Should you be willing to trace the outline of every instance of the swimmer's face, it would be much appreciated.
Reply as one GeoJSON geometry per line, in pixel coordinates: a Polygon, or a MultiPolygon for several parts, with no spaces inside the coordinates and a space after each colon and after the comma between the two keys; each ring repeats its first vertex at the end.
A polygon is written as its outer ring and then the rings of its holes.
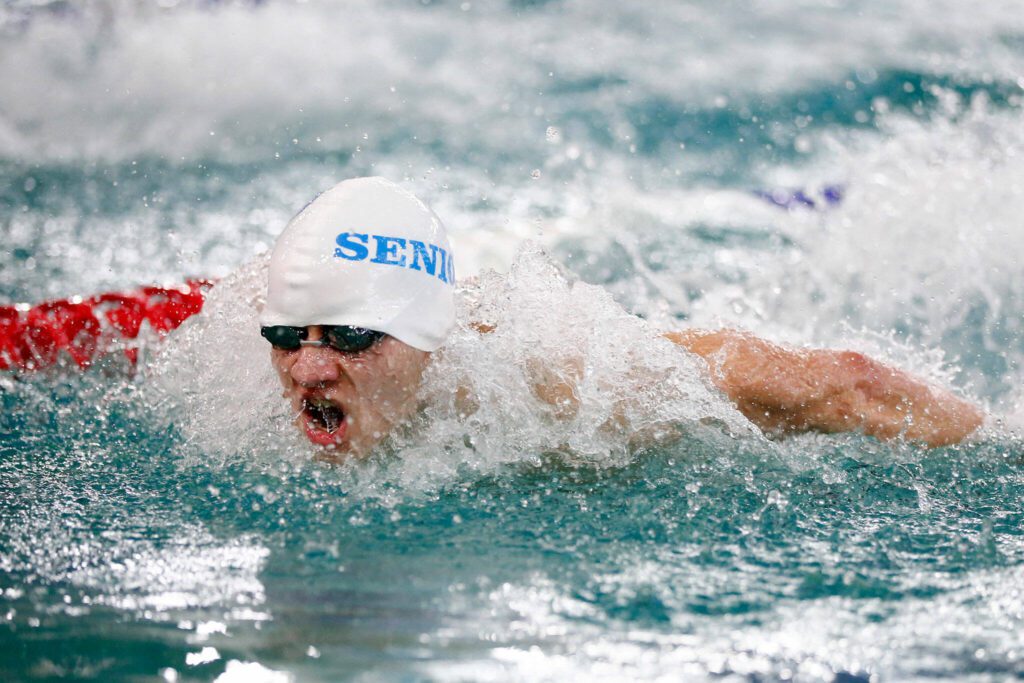
{"type": "MultiPolygon", "coordinates": [[[[411,347],[391,336],[385,336],[367,349],[351,353],[341,352],[325,346],[304,346],[297,350],[271,349],[271,359],[296,418],[297,425],[310,442],[323,447],[320,458],[341,461],[348,455],[364,455],[398,423],[409,416],[415,407],[415,395],[429,357],[428,353],[411,347]]],[[[308,340],[318,340],[322,334],[319,326],[310,326],[308,340]]]]}

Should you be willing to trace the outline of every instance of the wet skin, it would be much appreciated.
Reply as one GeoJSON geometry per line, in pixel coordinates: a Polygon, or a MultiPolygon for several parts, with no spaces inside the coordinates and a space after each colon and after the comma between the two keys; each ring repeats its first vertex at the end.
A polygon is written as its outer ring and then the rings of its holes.
{"type": "Polygon", "coordinates": [[[829,433],[860,431],[880,439],[901,438],[934,447],[959,443],[977,430],[984,422],[984,412],[977,406],[921,379],[856,352],[824,349],[795,349],[768,342],[746,333],[729,330],[714,331],[688,330],[664,334],[666,338],[700,356],[707,362],[712,380],[736,405],[745,416],[770,436],[809,431],[829,433]]]}
{"type": "MultiPolygon", "coordinates": [[[[364,456],[398,423],[409,416],[415,408],[415,395],[430,354],[411,347],[393,337],[385,336],[367,349],[352,353],[341,352],[328,347],[307,346],[291,351],[272,348],[271,359],[283,388],[283,396],[290,401],[296,424],[311,443],[322,447],[319,458],[342,461],[349,455],[364,456]]],[[[308,340],[317,340],[322,336],[319,326],[310,326],[308,340]]]]}

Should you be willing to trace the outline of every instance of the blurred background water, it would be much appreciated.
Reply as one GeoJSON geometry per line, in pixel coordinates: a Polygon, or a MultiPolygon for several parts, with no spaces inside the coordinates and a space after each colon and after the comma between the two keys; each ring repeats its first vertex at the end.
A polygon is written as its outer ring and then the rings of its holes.
{"type": "MultiPolygon", "coordinates": [[[[970,446],[930,451],[858,437],[804,437],[783,441],[691,439],[625,460],[579,462],[534,452],[485,469],[439,447],[422,460],[448,473],[425,484],[408,456],[353,469],[320,467],[291,446],[240,438],[235,454],[215,456],[181,426],[196,419],[145,396],[143,380],[92,372],[3,379],[0,424],[0,673],[4,679],[329,680],[896,680],[930,678],[997,680],[1024,676],[1024,521],[1020,399],[1024,234],[1024,12],[1018,0],[971,5],[949,1],[549,2],[5,2],[0,7],[0,300],[32,301],[195,276],[224,277],[266,249],[286,222],[314,193],[345,177],[378,173],[399,182],[431,204],[449,226],[462,276],[511,264],[523,239],[535,240],[584,282],[602,285],[627,309],[662,327],[737,325],[780,341],[859,348],[949,385],[986,405],[997,419],[970,446]],[[781,208],[755,193],[799,189],[812,201],[781,208]]],[[[202,380],[230,396],[239,369],[225,360],[202,380]]],[[[208,426],[234,419],[228,406],[207,401],[208,426]]]]}

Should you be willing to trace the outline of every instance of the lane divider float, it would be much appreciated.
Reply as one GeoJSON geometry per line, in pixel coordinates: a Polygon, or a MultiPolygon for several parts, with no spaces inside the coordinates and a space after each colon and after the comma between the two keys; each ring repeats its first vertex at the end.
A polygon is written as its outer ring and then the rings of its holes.
{"type": "Polygon", "coordinates": [[[193,279],[180,286],[162,287],[152,286],[126,292],[106,292],[86,298],[76,297],[48,301],[37,304],[0,305],[0,370],[36,371],[70,360],[81,369],[89,368],[100,356],[119,349],[133,366],[138,360],[139,344],[133,344],[147,328],[162,337],[202,310],[206,292],[215,284],[211,280],[193,279]]]}

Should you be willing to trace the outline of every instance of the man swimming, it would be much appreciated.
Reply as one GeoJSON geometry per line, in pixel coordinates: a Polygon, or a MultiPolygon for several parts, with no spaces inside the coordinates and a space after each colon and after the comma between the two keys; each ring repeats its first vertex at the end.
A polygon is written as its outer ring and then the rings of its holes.
{"type": "MultiPolygon", "coordinates": [[[[261,315],[261,333],[272,345],[271,360],[302,431],[311,443],[324,447],[332,457],[364,455],[415,412],[421,377],[456,324],[454,259],[442,222],[421,201],[380,177],[346,180],[317,197],[289,222],[271,254],[266,303],[261,315]]],[[[663,337],[704,360],[712,382],[749,421],[771,436],[804,431],[835,432],[856,430],[881,439],[902,438],[934,447],[959,442],[980,426],[984,416],[976,406],[922,380],[851,351],[789,349],[738,331],[687,331],[662,333],[663,337]]],[[[563,410],[573,410],[581,400],[571,379],[578,370],[570,359],[567,371],[533,373],[534,396],[563,410]]],[[[494,329],[480,320],[468,323],[481,336],[494,329]]]]}

